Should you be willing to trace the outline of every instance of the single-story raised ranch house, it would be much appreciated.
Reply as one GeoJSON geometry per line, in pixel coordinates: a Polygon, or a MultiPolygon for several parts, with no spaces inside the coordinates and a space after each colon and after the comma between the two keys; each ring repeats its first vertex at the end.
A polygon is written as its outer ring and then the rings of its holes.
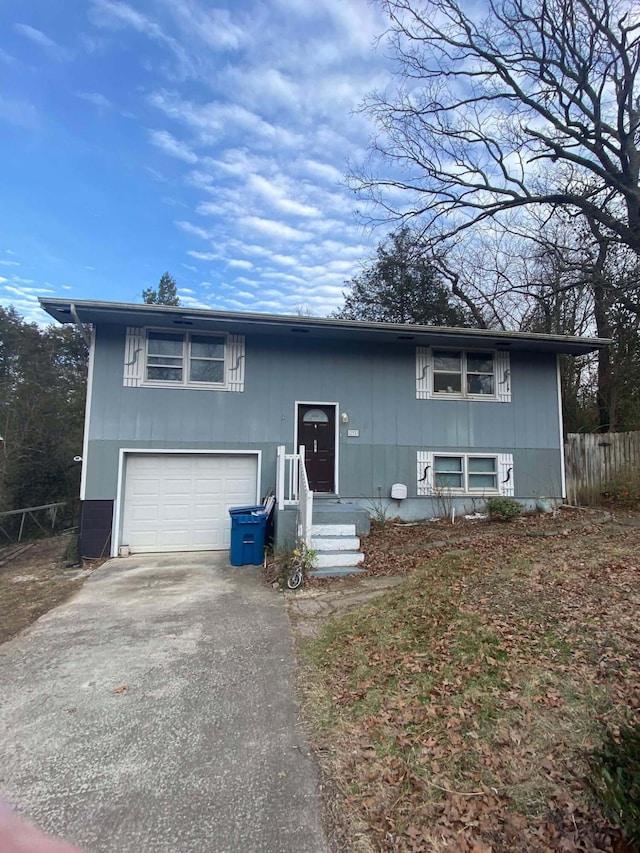
{"type": "Polygon", "coordinates": [[[270,490],[276,497],[276,538],[280,543],[307,533],[315,523],[351,522],[359,532],[366,530],[371,510],[407,519],[429,518],[453,507],[457,512],[479,510],[488,496],[509,495],[529,505],[542,496],[560,500],[564,495],[563,436],[558,355],[583,355],[603,345],[601,340],[537,334],[199,310],[180,307],[42,298],[42,307],[59,322],[81,324],[91,339],[82,471],[80,540],[82,557],[96,557],[129,552],[155,552],[229,548],[229,507],[258,504],[270,490]]]}

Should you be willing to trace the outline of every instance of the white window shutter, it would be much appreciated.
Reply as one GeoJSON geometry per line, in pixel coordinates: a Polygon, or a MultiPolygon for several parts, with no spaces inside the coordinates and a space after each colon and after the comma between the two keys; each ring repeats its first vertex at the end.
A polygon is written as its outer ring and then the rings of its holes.
{"type": "Polygon", "coordinates": [[[427,399],[429,396],[429,377],[428,373],[429,359],[429,348],[425,347],[416,347],[416,399],[427,399]]]}
{"type": "Polygon", "coordinates": [[[417,496],[429,496],[433,494],[433,484],[434,480],[433,473],[433,453],[428,451],[418,451],[417,456],[417,496]]]}
{"type": "Polygon", "coordinates": [[[510,358],[509,352],[503,351],[497,351],[495,360],[496,382],[496,390],[498,401],[505,403],[511,402],[511,381],[510,358]]]}
{"type": "Polygon", "coordinates": [[[240,335],[229,335],[227,341],[228,358],[227,359],[227,386],[230,391],[239,392],[244,392],[245,351],[245,337],[240,335]]]}
{"type": "Polygon", "coordinates": [[[144,329],[136,327],[127,327],[126,332],[123,385],[129,387],[136,387],[140,385],[143,379],[144,363],[144,352],[145,340],[144,329]]]}
{"type": "Polygon", "coordinates": [[[513,454],[499,454],[498,459],[498,483],[500,494],[507,496],[514,496],[515,492],[514,485],[514,477],[513,454]]]}

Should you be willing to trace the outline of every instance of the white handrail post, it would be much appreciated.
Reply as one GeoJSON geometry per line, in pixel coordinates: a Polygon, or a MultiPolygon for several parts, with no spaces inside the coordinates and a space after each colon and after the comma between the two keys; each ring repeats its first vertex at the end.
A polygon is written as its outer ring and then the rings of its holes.
{"type": "Polygon", "coordinates": [[[285,473],[285,446],[277,446],[276,489],[276,495],[278,510],[281,511],[284,509],[285,473]]]}
{"type": "Polygon", "coordinates": [[[300,510],[301,529],[300,535],[306,547],[310,547],[311,543],[311,534],[313,507],[313,492],[310,490],[307,475],[305,461],[305,448],[302,444],[299,449],[298,490],[298,495],[300,510]]]}
{"type": "Polygon", "coordinates": [[[311,545],[311,531],[312,525],[313,503],[313,491],[308,490],[305,497],[306,505],[304,538],[306,547],[309,548],[311,545]]]}

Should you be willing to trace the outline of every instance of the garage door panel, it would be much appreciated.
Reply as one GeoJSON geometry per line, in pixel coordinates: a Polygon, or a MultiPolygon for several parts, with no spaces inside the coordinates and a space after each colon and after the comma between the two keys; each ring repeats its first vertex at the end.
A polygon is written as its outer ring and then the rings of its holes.
{"type": "Polygon", "coordinates": [[[191,494],[193,487],[193,483],[191,479],[185,479],[167,479],[162,486],[162,493],[165,497],[169,498],[173,496],[183,496],[191,494]]]}
{"type": "Polygon", "coordinates": [[[226,505],[219,502],[196,503],[193,512],[193,518],[194,522],[208,523],[212,517],[217,517],[224,514],[226,512],[228,517],[228,511],[226,505]]]}
{"type": "Polygon", "coordinates": [[[160,515],[158,504],[152,505],[138,505],[132,508],[131,516],[134,521],[138,523],[149,523],[154,525],[158,523],[160,515]]]}
{"type": "Polygon", "coordinates": [[[194,494],[197,496],[207,497],[212,496],[219,496],[223,491],[225,487],[225,482],[224,478],[206,479],[199,478],[194,481],[194,494]]]}
{"type": "Polygon", "coordinates": [[[257,459],[255,455],[193,454],[128,454],[126,463],[121,544],[129,546],[133,552],[200,550],[226,550],[230,544],[230,520],[227,510],[233,506],[254,504],[256,500],[257,476],[257,459]]]}
{"type": "Polygon", "coordinates": [[[164,525],[168,524],[174,526],[178,525],[182,522],[188,521],[191,515],[191,504],[179,504],[171,503],[163,505],[160,509],[160,520],[164,525]]]}
{"type": "Polygon", "coordinates": [[[144,477],[137,480],[133,486],[134,491],[133,493],[141,497],[147,495],[152,497],[160,495],[161,489],[161,484],[159,480],[144,477]]]}

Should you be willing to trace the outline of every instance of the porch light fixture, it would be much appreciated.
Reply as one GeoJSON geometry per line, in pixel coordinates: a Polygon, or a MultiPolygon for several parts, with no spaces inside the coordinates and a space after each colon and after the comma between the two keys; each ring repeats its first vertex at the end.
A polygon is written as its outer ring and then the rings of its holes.
{"type": "Polygon", "coordinates": [[[340,416],[342,424],[348,424],[349,422],[349,418],[348,413],[344,412],[340,416]]]}

